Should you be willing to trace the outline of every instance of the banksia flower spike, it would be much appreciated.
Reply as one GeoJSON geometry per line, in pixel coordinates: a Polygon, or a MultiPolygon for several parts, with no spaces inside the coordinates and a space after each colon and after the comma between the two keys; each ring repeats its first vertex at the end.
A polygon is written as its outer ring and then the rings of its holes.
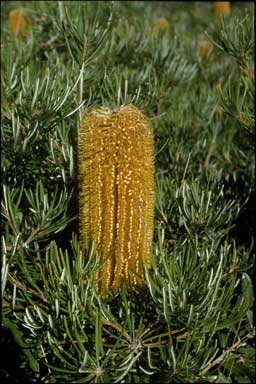
{"type": "Polygon", "coordinates": [[[216,19],[221,19],[221,18],[229,15],[230,13],[230,2],[220,1],[218,2],[214,2],[214,15],[216,19]]]}
{"type": "Polygon", "coordinates": [[[29,30],[30,26],[29,27],[29,22],[26,16],[20,11],[16,9],[13,10],[9,12],[9,22],[10,30],[15,36],[22,35],[26,34],[29,30]]]}
{"type": "Polygon", "coordinates": [[[199,54],[202,60],[202,61],[206,62],[209,61],[212,56],[213,48],[213,46],[211,42],[207,41],[201,41],[199,44],[199,54]]]}
{"type": "Polygon", "coordinates": [[[168,34],[169,32],[169,23],[166,18],[158,18],[153,21],[154,27],[149,30],[150,34],[155,35],[160,31],[165,34],[168,34]]]}
{"type": "Polygon", "coordinates": [[[104,294],[106,289],[116,293],[121,286],[136,289],[144,284],[144,274],[143,265],[150,267],[151,263],[151,247],[153,232],[154,191],[153,136],[145,116],[134,105],[127,105],[115,110],[111,110],[103,107],[89,112],[83,118],[80,129],[79,146],[79,170],[80,180],[79,213],[80,236],[82,241],[85,235],[90,241],[94,241],[95,251],[101,249],[99,261],[106,260],[98,272],[97,278],[99,291],[104,294]]]}

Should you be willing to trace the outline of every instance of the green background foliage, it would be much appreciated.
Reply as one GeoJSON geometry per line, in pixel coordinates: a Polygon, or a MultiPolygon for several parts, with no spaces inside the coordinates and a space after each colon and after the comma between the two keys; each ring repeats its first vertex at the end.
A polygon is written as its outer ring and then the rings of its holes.
{"type": "Polygon", "coordinates": [[[2,214],[2,359],[1,378],[13,382],[62,383],[66,382],[159,383],[209,382],[214,383],[251,383],[255,374],[255,331],[252,318],[253,296],[255,215],[254,96],[254,3],[232,3],[231,15],[220,21],[213,20],[213,2],[101,2],[1,1],[1,21],[2,25],[1,76],[2,118],[1,124],[2,214]],[[81,118],[87,108],[103,106],[115,108],[132,102],[148,116],[155,136],[155,223],[152,270],[145,270],[145,289],[141,295],[123,288],[118,294],[102,298],[95,289],[93,277],[99,266],[93,255],[93,243],[80,247],[78,236],[78,198],[77,143],[81,118]],[[11,9],[20,9],[27,17],[30,27],[27,36],[14,36],[10,31],[8,17],[11,9]],[[199,45],[204,41],[210,41],[214,50],[208,58],[199,56],[199,45]],[[167,31],[154,27],[154,19],[165,17],[169,24],[167,31]]]}

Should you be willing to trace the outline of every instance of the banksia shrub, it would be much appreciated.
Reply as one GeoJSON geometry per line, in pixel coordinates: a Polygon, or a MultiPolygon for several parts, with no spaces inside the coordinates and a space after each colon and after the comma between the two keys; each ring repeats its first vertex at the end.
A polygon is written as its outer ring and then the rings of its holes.
{"type": "Polygon", "coordinates": [[[9,12],[9,26],[10,30],[13,34],[17,36],[26,34],[29,30],[29,23],[27,17],[20,11],[16,9],[13,10],[9,12]]]}
{"type": "Polygon", "coordinates": [[[92,110],[85,115],[81,124],[79,142],[79,173],[80,177],[79,214],[80,235],[82,243],[85,237],[94,243],[94,254],[103,262],[98,272],[97,285],[100,292],[104,293],[106,289],[115,293],[123,284],[129,288],[136,289],[143,285],[144,279],[143,265],[150,267],[151,261],[151,246],[153,230],[154,191],[153,138],[149,124],[145,116],[134,105],[127,105],[115,110],[104,108],[92,110]]]}
{"type": "Polygon", "coordinates": [[[229,15],[231,10],[230,9],[230,2],[220,1],[218,2],[214,2],[214,15],[216,19],[221,19],[221,18],[229,15]]]}

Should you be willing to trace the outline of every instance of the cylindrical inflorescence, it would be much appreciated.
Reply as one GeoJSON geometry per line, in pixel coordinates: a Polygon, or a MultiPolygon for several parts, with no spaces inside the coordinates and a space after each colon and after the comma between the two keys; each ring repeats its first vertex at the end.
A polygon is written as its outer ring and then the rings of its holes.
{"type": "Polygon", "coordinates": [[[99,254],[99,262],[105,258],[105,262],[99,270],[97,278],[99,291],[103,292],[107,289],[115,293],[123,285],[132,288],[136,288],[144,284],[144,273],[143,266],[151,267],[151,249],[153,233],[154,199],[154,165],[153,136],[148,122],[144,114],[131,104],[115,110],[103,108],[92,110],[85,115],[81,123],[79,143],[79,172],[80,178],[79,213],[80,237],[82,242],[85,237],[94,242],[95,254],[99,254]]]}
{"type": "Polygon", "coordinates": [[[219,2],[214,2],[214,15],[216,19],[220,19],[229,15],[231,11],[230,4],[230,2],[222,1],[217,1],[219,2]]]}

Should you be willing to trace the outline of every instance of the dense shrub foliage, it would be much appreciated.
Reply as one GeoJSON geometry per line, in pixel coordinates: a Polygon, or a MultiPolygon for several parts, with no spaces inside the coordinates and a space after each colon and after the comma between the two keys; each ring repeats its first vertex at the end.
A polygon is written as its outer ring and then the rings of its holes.
{"type": "Polygon", "coordinates": [[[29,1],[1,2],[2,39],[1,43],[2,155],[2,307],[1,377],[11,383],[25,382],[56,383],[117,383],[252,382],[255,374],[254,347],[255,331],[252,318],[254,268],[255,203],[254,170],[254,3],[232,3],[229,14],[215,18],[213,2],[169,2],[29,1]],[[117,108],[132,103],[148,116],[153,131],[155,144],[155,206],[152,269],[145,269],[145,289],[138,294],[127,288],[103,298],[96,290],[94,278],[99,266],[90,240],[80,245],[78,234],[78,196],[79,192],[77,144],[81,119],[86,109],[101,107],[117,108]]]}

